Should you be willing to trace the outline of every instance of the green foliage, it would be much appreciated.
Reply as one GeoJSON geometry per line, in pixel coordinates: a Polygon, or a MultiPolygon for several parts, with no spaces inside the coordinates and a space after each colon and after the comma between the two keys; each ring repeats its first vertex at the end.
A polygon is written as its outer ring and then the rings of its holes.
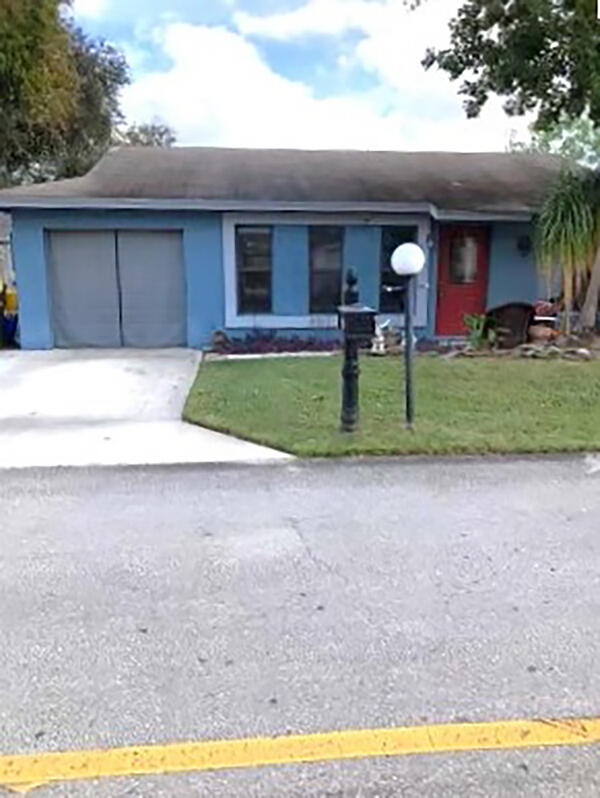
{"type": "Polygon", "coordinates": [[[570,274],[585,270],[594,249],[596,222],[594,210],[595,190],[595,180],[587,175],[569,169],[565,169],[541,208],[537,221],[537,252],[540,265],[543,270],[551,269],[556,262],[560,262],[570,274]]]}
{"type": "Polygon", "coordinates": [[[176,141],[176,136],[172,128],[158,120],[153,120],[152,122],[138,125],[132,125],[124,129],[118,127],[113,133],[113,144],[116,146],[128,146],[157,147],[170,148],[176,141]]]}
{"type": "Polygon", "coordinates": [[[487,318],[485,314],[464,314],[463,319],[465,325],[468,331],[468,341],[471,346],[476,349],[480,349],[486,346],[493,346],[496,340],[496,332],[491,323],[487,318]]]}
{"type": "Polygon", "coordinates": [[[595,127],[589,118],[584,117],[577,119],[565,119],[549,129],[536,131],[532,125],[530,142],[511,141],[509,149],[513,151],[550,153],[559,155],[569,162],[592,168],[600,168],[600,129],[595,127]]]}
{"type": "Polygon", "coordinates": [[[74,111],[78,78],[69,47],[69,34],[61,18],[61,0],[0,0],[0,184],[12,181],[13,175],[26,170],[28,163],[52,150],[67,128],[74,111]]]}
{"type": "Polygon", "coordinates": [[[174,132],[160,121],[125,127],[119,104],[119,91],[129,80],[129,71],[124,55],[105,40],[91,38],[73,24],[62,0],[0,0],[0,181],[0,185],[42,181],[81,175],[88,171],[112,145],[171,146],[175,140],[174,132]]]}
{"type": "Polygon", "coordinates": [[[124,55],[116,48],[103,40],[93,39],[85,35],[81,29],[67,25],[71,52],[78,80],[75,98],[75,107],[66,129],[57,142],[57,146],[49,159],[44,159],[36,165],[38,178],[47,179],[76,176],[86,173],[110,147],[114,127],[122,122],[123,118],[119,105],[119,91],[129,80],[129,71],[124,55]]]}
{"type": "Polygon", "coordinates": [[[92,166],[110,145],[113,130],[122,120],[119,104],[119,91],[129,78],[125,56],[107,42],[90,38],[71,23],[61,0],[0,0],[0,183],[6,184],[45,180],[82,174],[92,166]]]}
{"type": "Polygon", "coordinates": [[[595,174],[579,170],[565,169],[541,208],[536,224],[536,250],[539,267],[543,273],[551,273],[557,264],[561,266],[563,277],[563,288],[568,332],[569,326],[569,313],[572,308],[574,296],[580,293],[589,275],[598,240],[598,210],[600,206],[598,186],[598,180],[595,174]]]}
{"type": "Polygon", "coordinates": [[[448,73],[453,80],[463,79],[459,92],[465,97],[465,109],[469,117],[477,117],[491,93],[506,97],[504,108],[509,115],[520,115],[528,112],[536,114],[535,130],[551,129],[565,119],[589,118],[594,126],[600,125],[600,26],[596,14],[596,0],[466,0],[450,24],[451,38],[450,47],[440,50],[428,49],[423,62],[426,68],[437,66],[448,73]]]}

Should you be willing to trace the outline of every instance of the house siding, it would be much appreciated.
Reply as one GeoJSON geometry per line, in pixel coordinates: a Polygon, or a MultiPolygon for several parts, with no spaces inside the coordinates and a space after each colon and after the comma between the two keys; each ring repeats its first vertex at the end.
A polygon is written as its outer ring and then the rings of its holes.
{"type": "MultiPolygon", "coordinates": [[[[217,212],[170,211],[110,211],[21,210],[13,212],[13,248],[20,301],[21,345],[29,350],[54,347],[51,317],[51,300],[48,280],[45,230],[126,229],[181,230],[183,234],[183,251],[187,296],[187,345],[198,348],[208,345],[215,330],[223,329],[233,337],[242,337],[255,330],[250,317],[246,326],[242,317],[234,327],[226,324],[225,283],[222,214],[217,212]]],[[[289,322],[264,326],[276,335],[330,338],[338,334],[333,313],[327,321],[332,326],[325,326],[323,317],[310,317],[309,223],[273,223],[272,284],[273,316],[289,322]]],[[[489,271],[487,297],[488,309],[514,300],[532,302],[547,292],[538,276],[533,252],[523,255],[517,250],[517,238],[533,233],[530,223],[499,222],[490,224],[489,271]]],[[[333,214],[331,223],[344,226],[342,266],[345,273],[351,267],[358,273],[361,303],[379,308],[381,224],[345,223],[333,214]]],[[[437,302],[438,223],[433,222],[426,242],[429,220],[424,218],[420,244],[426,246],[427,262],[417,294],[416,332],[420,336],[434,337],[437,302]]],[[[403,224],[396,215],[388,224],[403,224]]]]}
{"type": "Polygon", "coordinates": [[[209,343],[215,330],[224,328],[224,278],[222,266],[222,243],[220,214],[189,214],[184,232],[184,252],[187,280],[188,346],[199,349],[209,343]]]}
{"type": "Polygon", "coordinates": [[[309,256],[308,227],[304,225],[274,225],[273,232],[272,273],[273,307],[273,313],[279,315],[305,315],[309,313],[309,256]]]}
{"type": "Polygon", "coordinates": [[[183,234],[183,252],[186,283],[188,346],[199,347],[209,342],[213,331],[224,326],[223,273],[222,266],[221,215],[217,213],[117,211],[112,212],[59,211],[20,211],[13,214],[13,248],[20,306],[21,346],[27,349],[46,349],[54,346],[50,307],[51,302],[47,271],[47,254],[45,250],[45,231],[50,230],[147,229],[158,230],[181,230],[183,234]]]}
{"type": "Polygon", "coordinates": [[[54,346],[54,338],[50,320],[50,301],[46,263],[45,240],[39,215],[31,213],[14,214],[12,235],[13,249],[13,259],[19,294],[19,310],[21,346],[26,349],[48,349],[54,346]]]}
{"type": "Polygon", "coordinates": [[[516,246],[520,236],[532,236],[532,226],[528,223],[496,223],[491,226],[487,299],[487,308],[491,309],[512,302],[535,302],[545,291],[538,276],[533,249],[526,255],[521,254],[516,246]]]}
{"type": "Polygon", "coordinates": [[[379,308],[380,276],[380,260],[381,226],[372,226],[353,225],[345,227],[343,258],[344,272],[351,268],[357,273],[361,302],[373,308],[379,308]]]}

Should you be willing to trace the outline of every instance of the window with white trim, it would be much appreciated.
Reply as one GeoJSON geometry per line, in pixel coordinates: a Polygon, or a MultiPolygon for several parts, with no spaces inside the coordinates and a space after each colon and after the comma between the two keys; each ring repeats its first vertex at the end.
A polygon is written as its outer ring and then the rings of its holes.
{"type": "Polygon", "coordinates": [[[235,243],[236,253],[238,314],[248,314],[271,313],[272,309],[272,226],[238,225],[235,229],[235,243]]]}

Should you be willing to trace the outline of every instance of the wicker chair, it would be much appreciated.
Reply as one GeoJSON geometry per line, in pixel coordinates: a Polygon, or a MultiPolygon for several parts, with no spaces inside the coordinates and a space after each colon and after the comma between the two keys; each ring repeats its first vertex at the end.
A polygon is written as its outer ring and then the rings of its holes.
{"type": "Polygon", "coordinates": [[[496,332],[496,339],[498,347],[502,349],[511,349],[527,341],[527,332],[535,314],[535,310],[533,304],[515,302],[506,304],[495,308],[487,312],[487,322],[496,332]]]}

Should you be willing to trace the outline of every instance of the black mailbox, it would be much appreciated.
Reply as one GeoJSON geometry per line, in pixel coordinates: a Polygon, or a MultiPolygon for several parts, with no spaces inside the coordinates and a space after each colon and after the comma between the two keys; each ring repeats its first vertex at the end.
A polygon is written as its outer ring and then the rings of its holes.
{"type": "Polygon", "coordinates": [[[351,432],[355,430],[358,423],[359,413],[359,360],[358,353],[359,347],[369,345],[375,333],[375,322],[376,310],[360,304],[357,286],[357,277],[353,271],[349,270],[346,276],[346,285],[343,296],[343,304],[338,309],[338,325],[344,335],[344,360],[342,370],[343,383],[342,394],[341,429],[345,432],[351,432]]]}
{"type": "Polygon", "coordinates": [[[357,304],[343,305],[338,308],[338,326],[343,331],[346,338],[356,342],[360,345],[366,345],[370,343],[375,333],[375,321],[376,311],[368,307],[357,304]]]}

